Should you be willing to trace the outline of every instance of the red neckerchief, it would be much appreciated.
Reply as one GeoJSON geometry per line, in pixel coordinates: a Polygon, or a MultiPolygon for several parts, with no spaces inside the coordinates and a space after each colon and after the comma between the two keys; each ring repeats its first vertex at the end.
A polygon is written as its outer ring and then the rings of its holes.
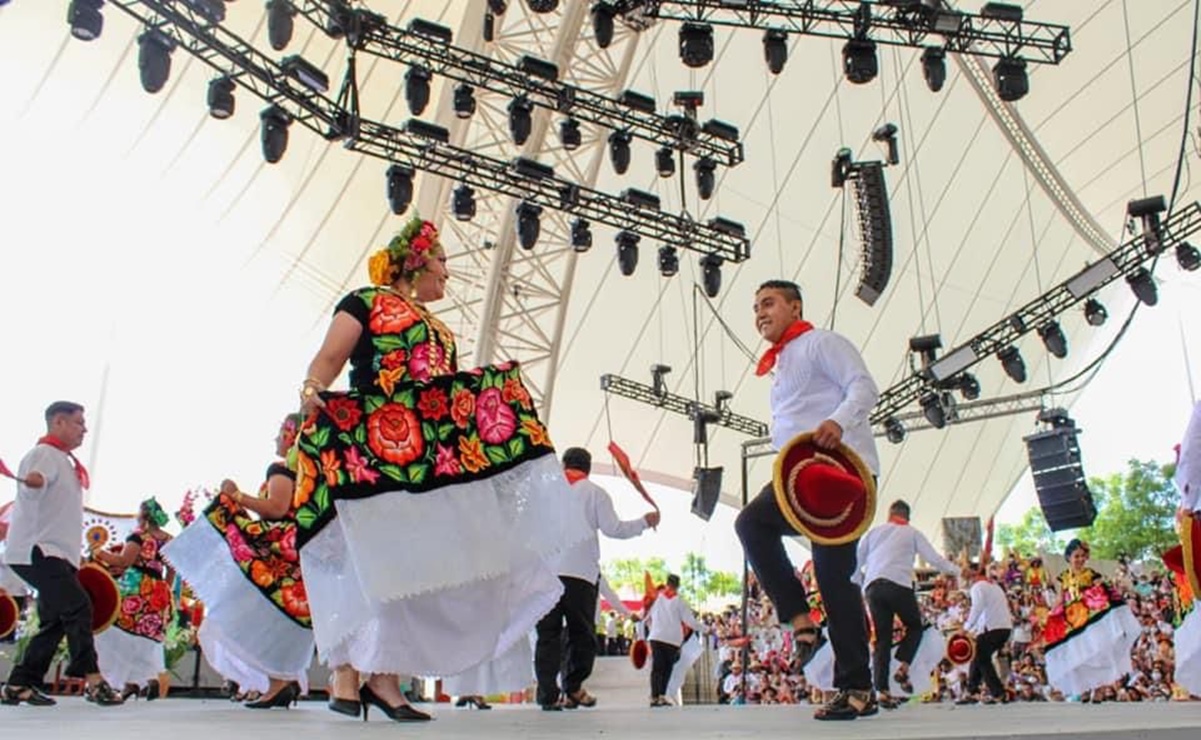
{"type": "Polygon", "coordinates": [[[587,474],[574,468],[565,468],[564,473],[568,482],[573,485],[579,481],[588,478],[587,474]]]}
{"type": "Polygon", "coordinates": [[[772,345],[764,354],[758,364],[755,374],[759,376],[765,375],[773,369],[780,353],[787,343],[814,328],[812,324],[803,320],[797,320],[788,326],[779,340],[772,345]]]}
{"type": "Polygon", "coordinates": [[[67,454],[73,462],[76,474],[80,484],[83,489],[88,489],[90,484],[90,480],[86,469],[81,462],[63,442],[53,435],[47,434],[38,440],[38,444],[46,444],[55,448],[67,454]]]}
{"type": "Polygon", "coordinates": [[[888,518],[888,522],[891,523],[901,525],[907,525],[909,524],[908,520],[891,514],[888,518]]]}
{"type": "Polygon", "coordinates": [[[676,597],[677,591],[673,588],[668,586],[663,589],[663,595],[670,599],[676,597]]]}

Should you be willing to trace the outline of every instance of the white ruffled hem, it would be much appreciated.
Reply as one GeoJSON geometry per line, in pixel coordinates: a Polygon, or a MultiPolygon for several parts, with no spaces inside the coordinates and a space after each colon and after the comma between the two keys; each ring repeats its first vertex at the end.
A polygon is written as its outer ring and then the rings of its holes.
{"type": "Polygon", "coordinates": [[[444,677],[442,687],[445,694],[455,696],[487,695],[517,691],[522,691],[536,682],[533,670],[533,654],[532,637],[524,640],[518,640],[503,654],[497,658],[457,674],[444,677]]]}
{"type": "Polygon", "coordinates": [[[1132,671],[1131,652],[1141,632],[1141,626],[1128,605],[1122,605],[1112,609],[1104,616],[1065,642],[1046,652],[1046,669],[1049,685],[1068,696],[1079,695],[1103,685],[1113,683],[1132,671]]]}
{"type": "Polygon", "coordinates": [[[331,666],[349,664],[361,671],[437,675],[454,675],[501,656],[519,639],[523,638],[559,599],[563,588],[552,563],[559,553],[590,534],[577,497],[572,496],[556,458],[544,456],[492,477],[420,494],[397,493],[337,502],[337,517],[303,548],[301,556],[319,654],[331,666]]]}
{"type": "Polygon", "coordinates": [[[1176,631],[1174,635],[1175,649],[1175,681],[1192,695],[1201,697],[1201,603],[1198,603],[1176,631]]]}
{"type": "Polygon", "coordinates": [[[307,683],[307,671],[313,659],[314,643],[313,631],[298,624],[280,611],[245,575],[233,559],[224,537],[205,520],[198,520],[163,548],[163,556],[190,586],[205,605],[205,618],[200,631],[202,649],[211,666],[222,675],[252,689],[264,680],[253,674],[307,683]]]}
{"type": "Polygon", "coordinates": [[[834,677],[835,659],[831,641],[827,640],[814,654],[803,670],[804,677],[811,687],[815,687],[823,691],[834,691],[834,677]]]}
{"type": "MultiPolygon", "coordinates": [[[[908,671],[913,690],[912,695],[923,695],[933,687],[932,674],[945,655],[946,649],[946,641],[940,630],[929,625],[923,632],[919,646],[908,671]]],[[[908,695],[891,678],[896,672],[900,664],[895,658],[896,648],[894,648],[890,668],[890,694],[897,696],[908,695]]]]}
{"type": "Polygon", "coordinates": [[[100,671],[106,681],[119,690],[126,684],[133,684],[143,686],[166,670],[163,643],[130,634],[114,626],[96,635],[94,640],[100,671]]]}

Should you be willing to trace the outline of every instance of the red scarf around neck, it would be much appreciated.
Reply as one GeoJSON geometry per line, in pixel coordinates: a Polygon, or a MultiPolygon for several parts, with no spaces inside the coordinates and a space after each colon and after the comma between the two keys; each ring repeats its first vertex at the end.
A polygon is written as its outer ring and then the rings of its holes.
{"type": "Polygon", "coordinates": [[[797,320],[788,326],[779,340],[772,345],[764,354],[760,360],[756,369],[756,376],[764,376],[773,369],[780,353],[789,342],[814,328],[812,324],[803,320],[797,320]]]}
{"type": "Polygon", "coordinates": [[[909,520],[893,515],[888,516],[888,522],[891,523],[901,525],[909,525],[909,520]]]}
{"type": "Polygon", "coordinates": [[[89,488],[90,482],[87,470],[82,463],[64,443],[58,438],[52,435],[48,434],[38,440],[38,444],[46,444],[55,448],[63,452],[68,455],[74,464],[75,472],[81,486],[85,490],[89,488]]]}
{"type": "Polygon", "coordinates": [[[579,470],[572,468],[565,468],[564,473],[568,482],[573,485],[578,481],[588,478],[587,474],[579,470]]]}

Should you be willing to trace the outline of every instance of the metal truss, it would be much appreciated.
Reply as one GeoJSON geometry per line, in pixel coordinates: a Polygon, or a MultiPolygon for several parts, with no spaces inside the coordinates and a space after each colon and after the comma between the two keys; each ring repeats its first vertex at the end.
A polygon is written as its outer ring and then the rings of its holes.
{"type": "MultiPolygon", "coordinates": [[[[1041,410],[1046,393],[1044,389],[1035,391],[990,399],[954,403],[946,408],[946,425],[960,424],[1032,412],[1041,410]]],[[[892,417],[903,424],[906,433],[937,428],[925,419],[923,411],[915,410],[896,414],[892,417]]],[[[875,437],[885,437],[888,431],[879,423],[872,432],[875,437]]]]}
{"type": "Polygon", "coordinates": [[[1141,234],[1121,245],[1107,256],[1097,261],[952,350],[920,372],[916,372],[883,392],[870,417],[872,425],[882,424],[906,406],[928,393],[942,391],[969,368],[1009,347],[1024,335],[1047,324],[1073,306],[1085,300],[1104,286],[1121,277],[1130,275],[1161,254],[1201,229],[1201,204],[1195,202],[1172,213],[1156,232],[1141,234]]]}
{"type": "Polygon", "coordinates": [[[615,131],[622,131],[634,138],[731,166],[742,163],[744,154],[735,129],[724,122],[701,123],[685,115],[662,116],[654,112],[655,101],[643,95],[641,100],[625,91],[627,102],[560,80],[559,65],[528,55],[524,58],[540,62],[546,71],[541,75],[525,71],[519,66],[450,44],[450,30],[428,24],[426,32],[414,31],[412,23],[408,30],[389,25],[383,17],[361,10],[351,10],[343,3],[326,0],[291,0],[299,13],[322,29],[341,24],[348,13],[361,19],[361,32],[351,42],[358,50],[407,65],[419,65],[431,72],[510,99],[523,97],[536,107],[567,115],[579,121],[615,131]],[[447,36],[440,38],[429,32],[433,29],[443,30],[447,36]],[[726,137],[713,134],[722,130],[726,137]]]}
{"type": "Polygon", "coordinates": [[[664,391],[659,392],[653,387],[612,374],[604,374],[600,379],[602,391],[633,400],[684,416],[695,421],[699,417],[710,423],[725,427],[753,437],[766,437],[769,433],[768,425],[754,419],[734,413],[726,405],[718,406],[708,405],[686,397],[664,391]]]}
{"type": "Polygon", "coordinates": [[[1012,20],[936,7],[922,0],[892,0],[888,2],[856,2],[844,0],[691,0],[676,2],[661,0],[618,0],[612,4],[623,18],[641,28],[655,18],[733,27],[787,30],[802,34],[845,39],[859,38],[890,45],[913,47],[935,45],[960,54],[1000,58],[1023,58],[1036,63],[1058,64],[1071,50],[1069,27],[1025,20],[1012,20]]]}

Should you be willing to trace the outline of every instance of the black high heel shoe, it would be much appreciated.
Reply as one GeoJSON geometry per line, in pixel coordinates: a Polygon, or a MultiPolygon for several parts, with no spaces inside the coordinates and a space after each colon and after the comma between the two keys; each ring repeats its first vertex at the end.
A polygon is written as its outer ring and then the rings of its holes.
{"type": "Polygon", "coordinates": [[[281,707],[288,709],[293,704],[297,702],[300,692],[299,686],[293,682],[288,682],[273,695],[269,697],[265,697],[253,702],[248,702],[243,705],[247,708],[256,709],[268,709],[276,707],[281,707]]]}
{"type": "Polygon", "coordinates": [[[338,713],[353,717],[357,717],[363,713],[363,704],[359,701],[339,698],[331,696],[327,705],[329,710],[338,713]]]}
{"type": "Polygon", "coordinates": [[[363,720],[367,722],[368,714],[368,707],[373,704],[390,719],[397,722],[412,721],[429,721],[433,719],[431,715],[416,709],[407,703],[394,707],[388,704],[383,698],[378,696],[369,686],[365,685],[360,688],[360,698],[363,710],[363,720]]]}

